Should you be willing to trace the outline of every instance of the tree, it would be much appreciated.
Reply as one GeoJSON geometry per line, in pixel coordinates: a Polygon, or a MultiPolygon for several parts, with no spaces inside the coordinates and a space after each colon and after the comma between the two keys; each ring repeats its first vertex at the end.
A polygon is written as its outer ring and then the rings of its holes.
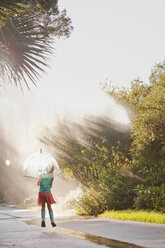
{"type": "MultiPolygon", "coordinates": [[[[133,81],[130,89],[117,89],[106,86],[104,89],[108,95],[112,96],[121,104],[129,108],[133,112],[132,129],[128,129],[125,133],[116,127],[115,123],[112,123],[107,116],[98,116],[95,118],[88,116],[82,125],[75,125],[67,126],[67,122],[58,129],[57,127],[57,134],[51,130],[47,130],[46,135],[39,140],[54,148],[55,153],[62,168],[70,172],[82,185],[86,186],[81,198],[79,200],[78,207],[81,212],[89,214],[97,214],[106,209],[119,209],[132,208],[134,205],[134,201],[137,196],[137,185],[141,184],[145,186],[151,185],[152,176],[151,175],[152,167],[158,179],[160,173],[164,173],[163,167],[165,151],[165,131],[164,127],[165,119],[165,74],[159,72],[159,81],[151,85],[147,85],[138,80],[133,81]],[[157,171],[158,165],[162,165],[162,171],[157,171]]],[[[163,181],[161,177],[161,180],[157,180],[157,186],[161,185],[163,181]]]]}
{"type": "Polygon", "coordinates": [[[164,75],[165,77],[165,61],[162,62],[157,64],[156,64],[151,71],[151,74],[149,78],[151,86],[152,85],[153,85],[157,83],[158,82],[159,82],[161,74],[162,75],[164,75]]]}
{"type": "Polygon", "coordinates": [[[133,111],[137,112],[141,103],[142,99],[149,94],[150,90],[151,87],[138,79],[131,81],[131,87],[129,88],[125,88],[125,87],[118,89],[120,88],[115,87],[110,83],[108,84],[107,82],[103,84],[101,84],[101,88],[109,95],[115,98],[116,101],[120,104],[121,104],[132,112],[133,111]]]}
{"type": "Polygon", "coordinates": [[[133,155],[137,158],[142,158],[148,161],[150,161],[156,164],[161,164],[165,162],[164,158],[165,156],[165,111],[165,75],[160,75],[159,82],[153,85],[151,91],[142,101],[140,106],[139,111],[135,118],[133,122],[132,137],[133,141],[131,150],[133,155]]]}
{"type": "Polygon", "coordinates": [[[64,9],[61,13],[58,9],[57,0],[45,0],[21,1],[17,0],[13,1],[10,0],[6,2],[0,0],[0,56],[1,62],[0,66],[1,84],[10,82],[12,84],[20,85],[22,89],[22,82],[24,82],[29,89],[29,84],[27,79],[30,79],[33,84],[36,84],[36,80],[39,76],[41,71],[44,71],[44,67],[48,66],[46,59],[52,53],[54,37],[63,37],[68,38],[73,28],[71,25],[71,20],[66,16],[66,12],[64,9]]]}
{"type": "Polygon", "coordinates": [[[106,209],[118,209],[132,207],[134,199],[135,193],[133,190],[140,180],[138,177],[131,172],[131,165],[129,161],[129,147],[130,143],[129,132],[123,132],[119,129],[116,129],[115,124],[108,121],[105,117],[101,116],[93,117],[91,116],[86,118],[83,124],[73,124],[69,125],[68,122],[61,123],[53,130],[46,130],[45,135],[40,138],[40,142],[42,142],[53,149],[54,154],[62,170],[77,179],[83,189],[82,197],[79,198],[78,207],[79,211],[86,212],[86,214],[94,214],[96,215],[106,209]]]}
{"type": "Polygon", "coordinates": [[[98,184],[99,175],[103,168],[103,167],[107,168],[108,167],[114,170],[117,170],[117,167],[121,166],[128,155],[130,141],[129,137],[128,132],[123,132],[119,130],[116,130],[113,124],[108,122],[101,117],[90,117],[82,124],[75,124],[69,125],[65,123],[59,123],[58,127],[56,127],[56,130],[46,130],[46,135],[40,138],[40,141],[53,148],[56,156],[61,167],[65,171],[69,170],[74,177],[83,185],[89,187],[91,186],[96,189],[98,184]]]}
{"type": "Polygon", "coordinates": [[[147,85],[142,82],[138,80],[134,80],[131,85],[130,89],[117,89],[110,87],[106,87],[106,92],[114,97],[119,102],[125,106],[129,111],[132,121],[132,132],[131,137],[132,141],[131,150],[132,162],[137,169],[141,170],[141,175],[153,184],[154,178],[155,176],[157,183],[162,182],[163,174],[160,180],[157,176],[163,172],[159,171],[164,169],[160,165],[160,163],[163,167],[164,159],[164,145],[165,131],[164,124],[165,102],[164,98],[165,92],[164,93],[165,62],[163,62],[158,64],[152,69],[150,77],[150,83],[151,84],[147,85]]]}

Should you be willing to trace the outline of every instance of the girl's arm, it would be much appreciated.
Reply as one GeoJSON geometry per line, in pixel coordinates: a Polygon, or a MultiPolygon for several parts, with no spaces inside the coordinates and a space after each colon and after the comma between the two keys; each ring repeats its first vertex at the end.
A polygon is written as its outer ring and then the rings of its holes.
{"type": "Polygon", "coordinates": [[[50,184],[50,188],[52,188],[53,180],[52,181],[50,184]]]}
{"type": "Polygon", "coordinates": [[[38,187],[39,185],[40,187],[41,179],[40,177],[37,183],[38,187]]]}

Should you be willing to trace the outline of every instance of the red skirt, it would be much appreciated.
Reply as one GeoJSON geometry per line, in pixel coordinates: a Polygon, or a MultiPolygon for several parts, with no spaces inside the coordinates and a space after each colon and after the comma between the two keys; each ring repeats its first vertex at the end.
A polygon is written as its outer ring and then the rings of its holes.
{"type": "Polygon", "coordinates": [[[38,205],[41,205],[46,203],[50,205],[51,204],[57,203],[56,202],[53,197],[52,193],[43,193],[39,192],[38,195],[38,205]]]}

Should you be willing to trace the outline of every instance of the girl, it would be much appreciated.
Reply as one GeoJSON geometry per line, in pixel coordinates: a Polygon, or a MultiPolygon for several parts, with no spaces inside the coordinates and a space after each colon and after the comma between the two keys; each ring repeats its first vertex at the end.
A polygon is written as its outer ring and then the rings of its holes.
{"type": "Polygon", "coordinates": [[[38,181],[37,185],[40,186],[38,197],[38,205],[42,205],[41,212],[41,217],[42,221],[41,222],[41,226],[43,227],[47,226],[45,224],[45,203],[47,203],[47,207],[49,212],[50,219],[52,227],[55,227],[56,225],[54,221],[53,211],[51,205],[51,204],[56,203],[52,195],[51,190],[51,189],[53,182],[54,177],[53,176],[54,167],[52,167],[51,170],[47,171],[49,172],[47,173],[42,174],[38,181]]]}

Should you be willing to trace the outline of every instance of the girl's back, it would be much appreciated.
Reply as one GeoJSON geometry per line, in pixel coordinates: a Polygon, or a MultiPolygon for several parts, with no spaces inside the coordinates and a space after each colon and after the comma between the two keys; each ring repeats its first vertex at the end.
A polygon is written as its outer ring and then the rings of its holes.
{"type": "Polygon", "coordinates": [[[41,177],[40,188],[39,192],[44,193],[51,193],[50,187],[53,180],[53,176],[50,174],[42,174],[41,177]]]}

